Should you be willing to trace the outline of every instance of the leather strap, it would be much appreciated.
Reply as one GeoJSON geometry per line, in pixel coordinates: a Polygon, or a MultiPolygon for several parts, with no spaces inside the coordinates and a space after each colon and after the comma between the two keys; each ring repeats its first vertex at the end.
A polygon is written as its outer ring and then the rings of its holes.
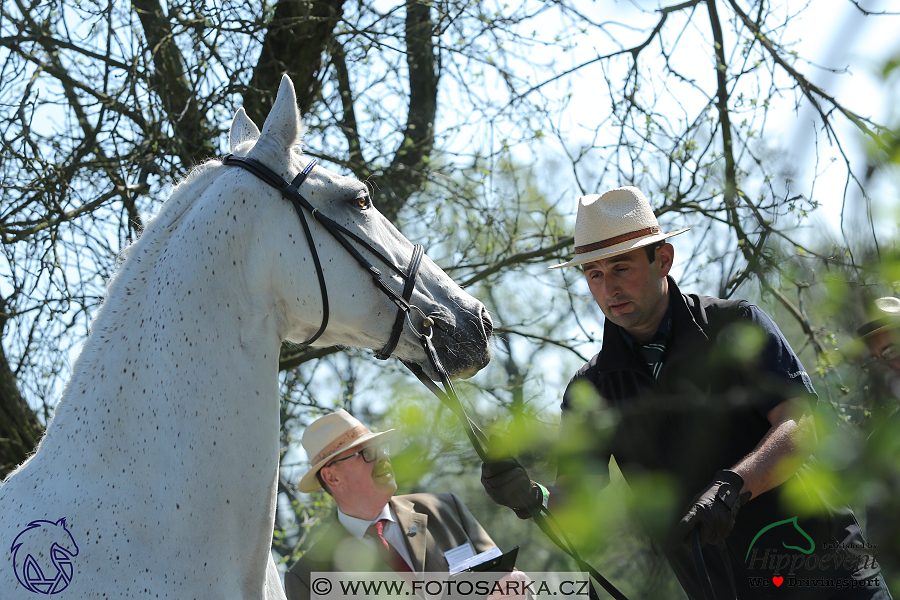
{"type": "Polygon", "coordinates": [[[575,254],[582,254],[596,250],[616,245],[623,242],[642,237],[659,234],[661,230],[659,226],[652,226],[596,242],[580,246],[575,246],[575,254]]]}
{"type": "MultiPolygon", "coordinates": [[[[402,297],[408,304],[410,300],[415,287],[416,277],[424,252],[423,246],[416,244],[414,249],[406,275],[406,279],[402,295],[402,297]]],[[[397,346],[402,331],[405,312],[400,309],[397,313],[390,338],[384,347],[376,353],[375,357],[381,360],[385,360],[389,358],[397,346]]]]}

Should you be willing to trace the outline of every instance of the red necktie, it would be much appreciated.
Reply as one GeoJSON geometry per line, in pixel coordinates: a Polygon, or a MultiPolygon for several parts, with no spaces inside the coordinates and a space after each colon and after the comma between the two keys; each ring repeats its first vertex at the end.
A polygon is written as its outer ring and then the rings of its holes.
{"type": "Polygon", "coordinates": [[[379,545],[379,550],[387,563],[395,572],[412,572],[412,569],[395,548],[391,546],[383,536],[383,531],[387,519],[382,519],[368,527],[366,535],[371,536],[379,545]]]}

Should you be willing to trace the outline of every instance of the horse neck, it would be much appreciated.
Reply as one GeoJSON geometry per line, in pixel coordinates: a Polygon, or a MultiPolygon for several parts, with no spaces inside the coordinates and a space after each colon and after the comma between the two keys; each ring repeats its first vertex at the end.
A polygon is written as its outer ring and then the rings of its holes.
{"type": "Polygon", "coordinates": [[[100,447],[145,440],[152,446],[156,442],[161,452],[183,453],[184,447],[217,446],[218,451],[207,456],[226,463],[233,460],[232,454],[259,452],[267,463],[277,457],[278,417],[277,365],[280,342],[270,308],[272,302],[259,293],[259,265],[252,264],[250,246],[252,219],[233,219],[226,200],[219,196],[215,206],[201,203],[190,208],[186,217],[166,235],[150,232],[152,243],[135,244],[109,288],[108,297],[95,320],[47,436],[52,441],[54,432],[80,429],[100,447]],[[186,441],[175,450],[166,436],[153,437],[156,430],[186,441]]]}

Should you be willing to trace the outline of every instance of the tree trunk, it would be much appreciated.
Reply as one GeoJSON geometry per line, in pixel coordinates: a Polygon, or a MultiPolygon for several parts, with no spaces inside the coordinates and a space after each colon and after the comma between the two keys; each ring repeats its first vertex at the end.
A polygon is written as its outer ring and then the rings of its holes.
{"type": "Polygon", "coordinates": [[[275,7],[273,19],[268,25],[259,58],[247,89],[243,95],[244,107],[249,117],[260,126],[271,109],[282,75],[287,73],[294,83],[301,115],[307,113],[319,94],[321,87],[322,58],[331,40],[336,25],[342,17],[344,0],[320,0],[312,2],[301,2],[297,0],[279,0],[275,7]]]}
{"type": "MultiPolygon", "coordinates": [[[[0,345],[0,481],[4,478],[34,450],[43,432],[43,428],[30,408],[18,388],[15,377],[1,343],[0,345]]],[[[0,334],[4,331],[7,318],[5,302],[0,297],[0,334]]]]}

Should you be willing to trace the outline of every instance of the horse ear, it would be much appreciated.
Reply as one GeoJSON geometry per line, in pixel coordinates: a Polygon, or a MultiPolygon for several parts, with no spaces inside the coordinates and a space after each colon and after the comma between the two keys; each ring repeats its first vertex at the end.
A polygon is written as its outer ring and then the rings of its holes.
{"type": "Polygon", "coordinates": [[[265,121],[260,139],[274,144],[280,149],[286,149],[300,141],[304,128],[300,119],[294,87],[290,78],[285,74],[282,78],[274,105],[265,121]]]}
{"type": "Polygon", "coordinates": [[[246,141],[256,141],[260,136],[260,132],[258,128],[249,117],[243,107],[240,107],[234,117],[230,129],[229,138],[230,152],[235,152],[237,146],[246,141]]]}

